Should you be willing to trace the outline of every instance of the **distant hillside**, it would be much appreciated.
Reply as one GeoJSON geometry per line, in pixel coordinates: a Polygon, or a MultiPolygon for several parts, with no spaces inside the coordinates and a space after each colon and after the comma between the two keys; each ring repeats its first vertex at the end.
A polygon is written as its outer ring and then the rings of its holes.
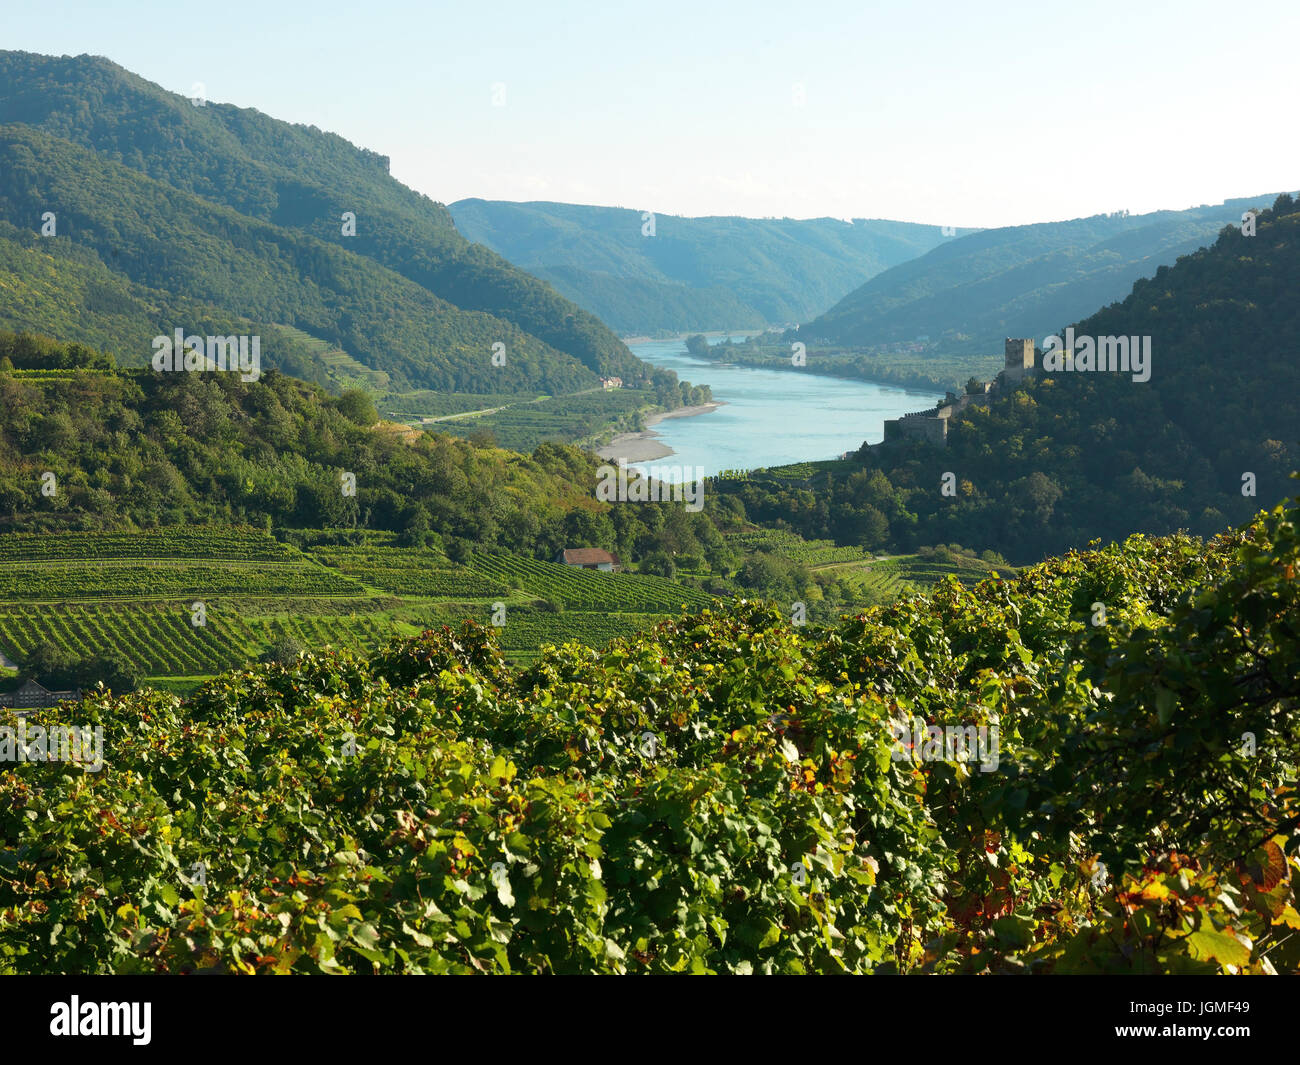
{"type": "MultiPolygon", "coordinates": [[[[541,282],[459,235],[446,209],[389,177],[386,159],[317,129],[280,122],[256,111],[210,102],[197,106],[98,57],[54,58],[18,52],[0,52],[0,125],[4,125],[5,165],[0,170],[0,216],[21,230],[35,231],[47,209],[60,217],[57,238],[90,247],[107,268],[131,282],[219,305],[227,313],[303,330],[330,349],[341,348],[370,369],[392,373],[396,384],[487,391],[537,386],[560,391],[590,386],[601,372],[636,378],[645,368],[607,327],[541,282]],[[511,381],[479,368],[488,365],[493,342],[506,343],[511,381]],[[345,210],[356,215],[356,237],[343,237],[340,218],[345,210]],[[94,180],[76,181],[77,169],[86,168],[94,180]],[[201,254],[183,268],[181,257],[201,254]]],[[[91,340],[63,332],[59,339],[91,340]]]]}
{"type": "Polygon", "coordinates": [[[519,203],[465,199],[449,207],[459,231],[538,276],[624,334],[754,327],[805,320],[825,309],[864,280],[953,239],[934,226],[880,220],[696,218],[656,214],[653,236],[643,235],[643,215],[639,210],[543,202],[519,203]]]}
{"type": "Polygon", "coordinates": [[[1104,305],[1123,298],[1135,281],[1212,241],[1222,225],[1239,223],[1244,209],[1266,205],[1273,194],[1180,211],[1164,211],[1138,216],[1103,216],[980,231],[942,244],[924,255],[880,273],[803,327],[801,337],[866,348],[899,343],[925,336],[945,355],[1001,351],[1005,336],[1044,336],[1104,305]]]}

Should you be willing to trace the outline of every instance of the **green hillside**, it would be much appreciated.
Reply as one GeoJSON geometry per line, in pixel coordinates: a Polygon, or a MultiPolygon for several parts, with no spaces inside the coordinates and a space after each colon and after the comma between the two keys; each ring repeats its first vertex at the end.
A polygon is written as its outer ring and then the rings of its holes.
{"type": "Polygon", "coordinates": [[[799,339],[873,349],[927,337],[927,344],[937,355],[986,355],[1001,351],[1005,336],[1040,337],[1122,297],[1136,281],[1211,242],[1224,224],[1239,223],[1244,209],[1264,206],[1274,198],[1270,196],[1229,200],[1220,205],[1139,215],[1097,216],[1067,221],[984,230],[952,240],[915,259],[881,272],[802,327],[799,339]]]}
{"type": "MultiPolygon", "coordinates": [[[[395,383],[501,392],[503,382],[551,380],[555,392],[591,384],[596,372],[636,378],[645,369],[606,327],[543,284],[458,234],[445,209],[390,178],[386,159],[321,131],[276,121],[255,111],[209,102],[201,108],[98,57],[56,58],[4,51],[0,55],[0,124],[6,124],[1,216],[19,228],[38,229],[43,211],[60,217],[59,237],[91,246],[103,262],[132,281],[221,304],[226,313],[295,327],[348,352],[371,369],[392,373],[395,383]],[[495,341],[508,345],[505,369],[488,363],[495,341]],[[342,212],[357,215],[356,237],[342,237],[342,212]],[[70,179],[84,169],[84,184],[70,179]]],[[[92,337],[42,328],[61,339],[91,341],[92,337]]]]}
{"type": "Polygon", "coordinates": [[[759,327],[805,320],[821,312],[866,279],[950,240],[939,227],[871,219],[761,219],[656,215],[654,236],[643,236],[642,211],[546,202],[514,203],[467,199],[449,206],[460,231],[548,281],[561,292],[624,334],[759,327]]]}
{"type": "MultiPolygon", "coordinates": [[[[235,309],[255,322],[288,323],[351,351],[372,370],[386,370],[403,386],[462,391],[540,388],[565,392],[596,383],[594,375],[572,357],[556,351],[507,322],[479,312],[460,311],[418,285],[342,247],[242,215],[142,175],[96,154],[26,126],[0,126],[0,213],[13,224],[54,207],[61,226],[54,241],[69,241],[94,250],[100,259],[139,284],[171,292],[185,300],[235,309]],[[493,343],[503,343],[508,356],[503,367],[492,363],[493,343]]],[[[153,352],[145,346],[130,363],[144,365],[153,352]]],[[[174,323],[190,332],[189,321],[174,323]]]]}

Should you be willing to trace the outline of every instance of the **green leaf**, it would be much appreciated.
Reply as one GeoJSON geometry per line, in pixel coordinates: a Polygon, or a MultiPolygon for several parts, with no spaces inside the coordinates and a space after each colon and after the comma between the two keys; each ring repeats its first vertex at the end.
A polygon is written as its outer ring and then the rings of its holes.
{"type": "Polygon", "coordinates": [[[1222,965],[1244,966],[1249,964],[1252,948],[1249,940],[1235,934],[1214,930],[1207,919],[1203,924],[1201,929],[1187,936],[1185,940],[1190,954],[1198,960],[1215,961],[1222,965]]]}

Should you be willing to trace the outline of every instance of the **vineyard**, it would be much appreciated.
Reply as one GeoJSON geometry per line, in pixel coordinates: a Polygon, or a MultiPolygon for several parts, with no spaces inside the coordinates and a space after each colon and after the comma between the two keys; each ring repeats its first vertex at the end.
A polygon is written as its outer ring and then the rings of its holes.
{"type": "Polygon", "coordinates": [[[477,551],[465,565],[453,563],[437,552],[366,545],[358,548],[328,547],[315,549],[312,555],[341,571],[391,594],[446,599],[482,599],[505,598],[513,593],[579,610],[640,614],[677,614],[682,606],[706,605],[713,598],[693,588],[651,575],[591,571],[542,560],[477,551]]]}
{"type": "Polygon", "coordinates": [[[870,553],[859,547],[850,545],[840,546],[829,540],[805,540],[792,532],[777,530],[762,530],[731,535],[728,539],[745,552],[763,551],[778,554],[785,558],[811,566],[816,566],[868,560],[872,557],[870,553]]]}
{"type": "Polygon", "coordinates": [[[492,413],[438,422],[429,427],[436,432],[468,437],[484,431],[491,433],[499,446],[530,454],[543,441],[573,442],[591,436],[629,416],[639,409],[654,405],[656,401],[653,391],[621,388],[563,396],[549,397],[505,407],[492,413]]]}
{"type": "Polygon", "coordinates": [[[277,563],[301,561],[301,555],[268,534],[254,530],[218,526],[214,527],[184,527],[128,533],[78,533],[38,534],[8,533],[0,537],[0,565],[13,562],[54,562],[62,560],[107,559],[137,559],[146,560],[190,559],[220,561],[277,563]]]}
{"type": "Polygon", "coordinates": [[[358,546],[338,546],[339,530],[300,530],[296,542],[319,544],[301,551],[257,529],[210,527],[124,533],[9,534],[0,538],[0,650],[17,662],[41,644],[52,644],[79,658],[114,651],[147,678],[204,677],[257,660],[277,639],[288,638],[304,646],[370,651],[394,635],[415,631],[423,624],[457,623],[469,616],[487,624],[494,601],[510,604],[502,645],[515,661],[530,660],[544,643],[574,640],[595,648],[710,600],[703,593],[659,577],[586,571],[539,560],[481,553],[458,565],[436,551],[394,547],[392,534],[357,534],[358,546]],[[202,625],[192,623],[193,603],[202,602],[206,616],[202,625]]]}
{"type": "Polygon", "coordinates": [[[763,469],[749,474],[755,478],[771,478],[781,481],[804,481],[819,473],[844,471],[850,466],[841,459],[831,459],[787,464],[763,469]]]}
{"type": "Polygon", "coordinates": [[[0,538],[0,650],[17,662],[40,644],[52,644],[79,658],[114,651],[146,677],[204,677],[257,660],[278,637],[296,640],[304,646],[331,646],[366,652],[406,628],[379,614],[360,583],[256,529],[215,526],[121,533],[8,534],[0,538]],[[194,603],[203,603],[202,624],[195,624],[194,603]]]}
{"type": "Polygon", "coordinates": [[[880,559],[872,562],[859,572],[859,582],[865,593],[875,602],[889,602],[904,594],[928,591],[935,582],[951,576],[967,584],[973,584],[988,578],[993,571],[1010,576],[1017,572],[1016,568],[1001,564],[987,563],[971,556],[955,556],[949,561],[917,555],[904,555],[880,559]]]}
{"type": "MultiPolygon", "coordinates": [[[[436,550],[395,547],[393,534],[301,529],[293,537],[303,551],[260,530],[214,526],[128,533],[10,534],[0,538],[0,650],[17,662],[39,645],[51,643],[78,657],[114,651],[146,677],[204,677],[257,660],[280,637],[307,646],[370,651],[391,636],[431,624],[457,624],[466,617],[488,625],[496,602],[506,607],[506,623],[499,633],[502,648],[514,662],[530,662],[545,644],[573,641],[595,649],[711,602],[713,597],[688,584],[650,575],[593,571],[520,556],[479,551],[458,564],[436,550]],[[204,603],[205,625],[191,623],[194,602],[204,603]],[[358,540],[355,546],[339,545],[339,538],[358,540]]],[[[987,575],[988,566],[964,556],[948,562],[913,555],[875,561],[862,549],[802,539],[785,531],[741,533],[731,539],[743,553],[765,551],[850,577],[861,591],[861,603],[886,602],[951,573],[971,584],[987,575]]]]}
{"type": "Polygon", "coordinates": [[[592,611],[567,611],[559,614],[528,607],[507,607],[504,625],[497,632],[502,649],[506,651],[533,651],[546,644],[559,645],[572,640],[598,650],[618,638],[632,636],[638,632],[650,629],[665,618],[661,614],[608,613],[592,611]]]}
{"type": "Polygon", "coordinates": [[[274,564],[238,565],[192,561],[136,563],[107,560],[100,562],[25,563],[0,565],[0,602],[17,601],[53,602],[74,599],[104,600],[176,597],[203,600],[220,596],[268,597],[289,596],[349,597],[363,594],[360,584],[320,567],[297,564],[274,564]]]}
{"type": "Polygon", "coordinates": [[[446,599],[482,599],[503,597],[508,590],[503,582],[485,577],[466,567],[449,562],[443,554],[427,550],[366,545],[362,547],[325,547],[313,549],[312,556],[343,573],[394,595],[446,599]]]}
{"type": "Polygon", "coordinates": [[[57,609],[0,607],[0,637],[11,657],[21,657],[41,642],[52,642],[83,658],[112,648],[149,676],[208,676],[256,660],[276,638],[289,637],[306,646],[370,651],[386,641],[394,631],[391,626],[373,617],[287,616],[251,618],[218,602],[211,605],[202,626],[194,626],[189,608],[182,604],[78,605],[57,609]]]}
{"type": "Polygon", "coordinates": [[[278,324],[277,328],[308,351],[333,387],[337,389],[359,387],[373,391],[384,391],[389,387],[391,379],[387,372],[371,369],[357,360],[349,353],[336,345],[288,325],[278,324]]]}
{"type": "Polygon", "coordinates": [[[468,563],[469,569],[485,578],[526,589],[529,593],[566,607],[613,612],[677,614],[683,605],[699,606],[708,604],[713,597],[693,588],[662,578],[648,575],[592,571],[550,562],[516,556],[478,553],[468,563]]]}
{"type": "MultiPolygon", "coordinates": [[[[463,414],[506,406],[545,397],[539,395],[523,397],[515,393],[503,394],[481,393],[451,393],[428,390],[419,390],[405,393],[389,393],[378,398],[377,404],[385,415],[393,419],[410,422],[425,418],[451,417],[463,414]]],[[[441,431],[436,424],[429,426],[434,432],[441,431]]]]}
{"type": "Polygon", "coordinates": [[[574,644],[539,651],[524,669],[503,662],[496,629],[470,624],[395,641],[363,660],[329,652],[220,675],[187,699],[148,690],[30,714],[28,725],[100,724],[104,759],[98,771],[34,761],[0,768],[0,973],[471,973],[1287,974],[1299,971],[1300,677],[1300,510],[1278,511],[1209,545],[1182,535],[1073,554],[971,588],[952,583],[828,625],[793,626],[783,609],[751,602],[680,617],[594,653],[574,644]],[[945,726],[982,737],[943,743],[945,726]],[[1093,602],[1108,605],[1106,624],[1094,624],[1093,602]]]}

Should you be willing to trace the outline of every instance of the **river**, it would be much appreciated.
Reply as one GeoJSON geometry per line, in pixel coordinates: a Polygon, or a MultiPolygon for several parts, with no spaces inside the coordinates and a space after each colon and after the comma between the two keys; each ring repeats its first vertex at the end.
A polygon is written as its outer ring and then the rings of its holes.
{"type": "Polygon", "coordinates": [[[703,415],[666,419],[653,426],[653,434],[673,455],[660,459],[631,464],[633,468],[660,466],[702,467],[706,477],[724,470],[740,470],[833,458],[883,438],[883,423],[902,414],[931,406],[943,395],[861,380],[836,378],[792,370],[767,370],[702,360],[688,354],[682,340],[640,342],[629,346],[644,362],[675,371],[682,380],[711,386],[713,399],[723,405],[703,415]]]}

